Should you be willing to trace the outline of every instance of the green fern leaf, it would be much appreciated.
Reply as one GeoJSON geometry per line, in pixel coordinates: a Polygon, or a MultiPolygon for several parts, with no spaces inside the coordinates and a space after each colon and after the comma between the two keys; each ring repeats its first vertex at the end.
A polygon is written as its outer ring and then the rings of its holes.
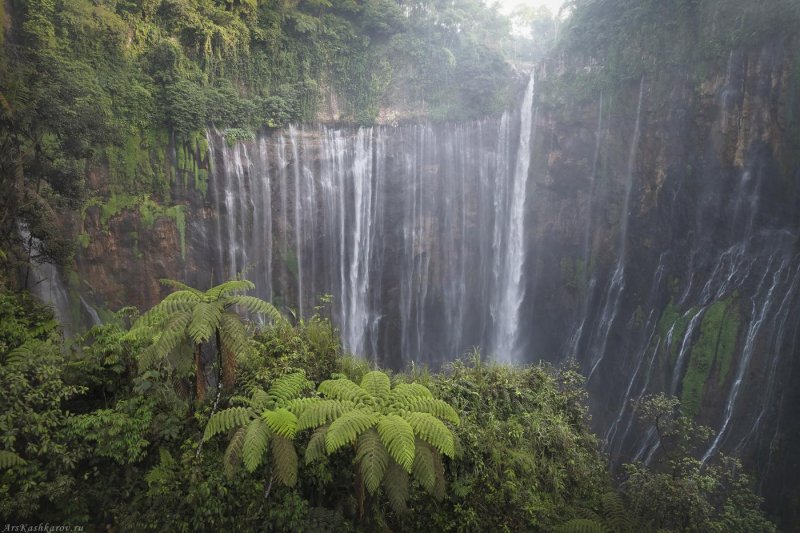
{"type": "Polygon", "coordinates": [[[414,383],[400,383],[391,392],[389,396],[389,403],[399,405],[407,405],[412,398],[433,398],[432,394],[428,388],[422,385],[414,383]]]}
{"type": "MultiPolygon", "coordinates": [[[[316,404],[326,400],[316,397],[305,397],[303,398],[294,398],[283,403],[283,406],[288,410],[300,418],[303,413],[314,404],[316,404]]],[[[302,429],[298,424],[298,430],[302,429]]]]}
{"type": "Polygon", "coordinates": [[[232,352],[236,358],[240,358],[251,351],[250,339],[243,324],[237,314],[226,312],[220,315],[219,330],[220,336],[223,346],[232,352]]]}
{"type": "Polygon", "coordinates": [[[430,493],[434,492],[436,486],[437,478],[434,462],[434,453],[425,445],[420,443],[415,454],[411,472],[414,479],[418,481],[423,488],[430,493]]]}
{"type": "Polygon", "coordinates": [[[212,336],[220,324],[222,311],[219,305],[214,303],[198,302],[194,307],[192,311],[192,317],[187,329],[189,335],[195,344],[199,344],[207,342],[212,336]]]}
{"type": "Polygon", "coordinates": [[[223,461],[223,470],[225,474],[229,479],[233,477],[240,462],[246,433],[248,428],[246,427],[240,427],[234,434],[226,449],[223,461]]]}
{"type": "Polygon", "coordinates": [[[555,533],[607,533],[608,530],[600,523],[590,520],[580,518],[576,519],[573,519],[553,529],[555,533]]]}
{"type": "Polygon", "coordinates": [[[243,426],[248,424],[252,417],[252,413],[249,409],[241,407],[233,407],[228,409],[218,412],[211,416],[206,426],[203,439],[207,440],[219,433],[226,432],[235,427],[243,426]]]}
{"type": "Polygon", "coordinates": [[[369,393],[353,382],[346,378],[339,378],[337,379],[323,381],[318,388],[319,392],[328,397],[344,401],[350,401],[356,403],[365,403],[371,400],[369,393]]]}
{"type": "Polygon", "coordinates": [[[270,303],[253,296],[238,295],[227,298],[228,305],[237,305],[253,313],[257,313],[267,317],[274,323],[284,323],[287,321],[277,308],[270,303]]]}
{"type": "Polygon", "coordinates": [[[164,358],[178,346],[181,342],[185,340],[184,333],[186,328],[190,322],[192,317],[189,312],[180,312],[171,316],[163,326],[154,343],[149,346],[142,351],[139,356],[139,365],[142,370],[150,368],[158,361],[164,358]]]}
{"type": "Polygon", "coordinates": [[[601,496],[601,502],[603,514],[605,518],[605,523],[614,531],[623,532],[631,530],[633,526],[626,508],[625,503],[619,493],[608,491],[601,496]]]}
{"type": "Polygon", "coordinates": [[[374,428],[370,428],[361,434],[358,439],[356,455],[355,459],[361,472],[366,488],[370,494],[374,494],[379,487],[383,478],[390,459],[384,447],[378,434],[374,428]]]}
{"type": "Polygon", "coordinates": [[[296,483],[297,479],[298,459],[293,443],[289,440],[277,434],[272,440],[272,447],[276,479],[285,486],[293,487],[296,483]]]}
{"type": "Polygon", "coordinates": [[[330,424],[326,436],[326,450],[329,454],[346,445],[355,442],[358,435],[375,424],[379,420],[379,415],[368,409],[356,409],[345,413],[330,424]]]}
{"type": "Polygon", "coordinates": [[[389,377],[385,373],[378,371],[371,371],[364,375],[360,383],[361,388],[365,390],[375,397],[385,397],[389,393],[391,385],[389,377]]]}
{"type": "Polygon", "coordinates": [[[276,401],[276,403],[286,402],[296,397],[301,392],[309,388],[314,385],[305,377],[302,371],[282,376],[274,381],[268,391],[268,395],[276,401]]]}
{"type": "Polygon", "coordinates": [[[262,419],[254,418],[247,427],[247,430],[244,439],[242,453],[242,457],[245,467],[248,472],[253,472],[262,464],[270,439],[270,430],[267,425],[262,419]]]}
{"type": "Polygon", "coordinates": [[[392,509],[398,514],[405,514],[408,510],[406,503],[409,495],[409,478],[408,474],[401,466],[391,460],[384,478],[384,489],[392,509]]]}
{"type": "Polygon", "coordinates": [[[255,285],[251,282],[247,280],[231,280],[211,288],[203,294],[205,301],[212,301],[220,299],[222,296],[233,293],[250,291],[255,289],[255,285]]]}
{"type": "Polygon", "coordinates": [[[447,403],[440,399],[430,398],[415,397],[409,399],[407,404],[409,410],[420,412],[429,413],[437,417],[449,421],[455,425],[460,425],[460,419],[456,411],[447,403]]]}
{"type": "Polygon", "coordinates": [[[377,430],[384,445],[392,458],[409,473],[411,472],[415,453],[415,443],[414,430],[410,424],[400,416],[394,414],[381,417],[377,424],[377,430]]]}
{"type": "Polygon", "coordinates": [[[293,439],[297,430],[297,417],[285,408],[279,408],[273,411],[269,410],[262,412],[262,418],[266,423],[270,430],[276,434],[284,437],[288,439],[293,439]]]}
{"type": "Polygon", "coordinates": [[[413,428],[415,434],[445,455],[452,458],[455,454],[454,441],[452,433],[439,419],[428,413],[414,413],[405,413],[403,416],[410,424],[413,428]]]}
{"type": "Polygon", "coordinates": [[[201,291],[183,283],[175,280],[165,278],[158,280],[162,285],[190,293],[196,295],[197,297],[201,297],[203,293],[201,291]]]}
{"type": "Polygon", "coordinates": [[[324,458],[326,454],[325,439],[328,427],[324,426],[317,429],[312,435],[306,448],[305,455],[305,464],[309,464],[320,459],[324,458]]]}
{"type": "Polygon", "coordinates": [[[6,469],[15,466],[24,465],[26,461],[13,452],[2,450],[0,450],[0,469],[6,469]]]}
{"type": "Polygon", "coordinates": [[[272,400],[269,396],[267,392],[260,388],[255,388],[252,392],[248,403],[255,411],[259,412],[264,410],[268,408],[272,405],[272,400]]]}
{"type": "Polygon", "coordinates": [[[351,402],[344,402],[337,400],[331,400],[325,399],[309,404],[305,410],[300,415],[298,419],[298,431],[310,428],[318,427],[334,420],[343,414],[342,413],[353,408],[354,404],[351,402]]]}

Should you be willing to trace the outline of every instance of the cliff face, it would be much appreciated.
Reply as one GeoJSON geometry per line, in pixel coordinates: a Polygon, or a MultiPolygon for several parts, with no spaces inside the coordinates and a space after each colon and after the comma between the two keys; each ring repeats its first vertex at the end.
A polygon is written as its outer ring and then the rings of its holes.
{"type": "Polygon", "coordinates": [[[84,300],[114,309],[126,303],[146,307],[165,294],[156,279],[168,276],[204,286],[242,271],[257,284],[259,294],[308,316],[319,293],[334,295],[333,312],[349,348],[394,366],[423,361],[436,365],[478,344],[487,352],[518,361],[576,359],[589,379],[595,429],[608,440],[612,460],[652,460],[656,453],[654,430],[634,426],[631,401],[658,391],[680,396],[684,409],[717,432],[702,454],[708,458],[721,452],[741,454],[760,475],[773,510],[794,499],[799,426],[792,418],[800,376],[796,359],[800,305],[800,262],[797,245],[799,189],[797,42],[778,41],[753,49],[733,49],[725,63],[701,76],[670,70],[632,81],[616,90],[575,100],[557,90],[564,67],[547,66],[538,73],[532,107],[522,99],[504,117],[460,124],[338,129],[321,127],[262,132],[251,142],[228,143],[219,133],[210,132],[208,154],[193,153],[191,165],[171,147],[170,163],[209,169],[208,189],[173,183],[172,204],[160,207],[147,198],[87,208],[83,221],[83,245],[74,265],[84,300]],[[516,325],[512,336],[503,332],[512,320],[516,325]],[[509,259],[521,248],[519,266],[509,259]]]}
{"type": "Polygon", "coordinates": [[[679,72],[665,71],[653,79],[646,77],[615,94],[600,94],[578,106],[554,106],[544,114],[543,129],[529,186],[533,204],[529,212],[528,289],[524,308],[539,334],[531,337],[530,353],[577,357],[588,376],[596,428],[609,439],[612,459],[653,459],[653,431],[633,426],[630,400],[661,391],[680,396],[684,409],[717,432],[702,457],[708,458],[720,451],[742,454],[760,474],[775,510],[797,496],[785,475],[795,463],[797,424],[790,413],[796,401],[797,355],[800,267],[797,253],[799,192],[796,43],[781,41],[750,50],[733,49],[724,67],[697,80],[679,72]]]}

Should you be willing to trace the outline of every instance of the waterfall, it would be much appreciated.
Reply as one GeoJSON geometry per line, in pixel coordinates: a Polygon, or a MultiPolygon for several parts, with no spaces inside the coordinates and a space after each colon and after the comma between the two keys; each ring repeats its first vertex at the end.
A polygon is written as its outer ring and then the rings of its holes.
{"type": "Polygon", "coordinates": [[[633,183],[633,173],[636,161],[636,152],[639,144],[641,125],[641,115],[644,86],[644,77],[641,77],[636,115],[629,151],[623,198],[620,215],[619,246],[616,266],[607,293],[605,303],[598,328],[599,346],[593,353],[587,380],[590,380],[605,357],[609,337],[619,312],[622,294],[625,288],[625,272],[628,224],[630,216],[630,200],[633,183]]]}
{"type": "Polygon", "coordinates": [[[527,86],[522,104],[519,143],[517,150],[516,163],[509,189],[507,191],[510,196],[505,203],[508,207],[507,211],[496,209],[496,218],[505,218],[505,252],[502,256],[502,264],[499,274],[500,286],[496,291],[497,303],[495,307],[496,325],[492,352],[504,361],[509,362],[518,360],[519,311],[524,295],[522,279],[525,256],[523,233],[526,197],[526,187],[531,155],[531,150],[534,80],[532,75],[527,86]]]}
{"type": "Polygon", "coordinates": [[[526,339],[521,327],[524,287],[526,191],[535,129],[534,82],[531,76],[516,111],[505,112],[502,117],[463,124],[420,124],[396,127],[382,126],[358,128],[292,127],[282,132],[261,131],[254,141],[229,145],[219,131],[208,131],[212,167],[209,204],[216,212],[201,233],[216,239],[216,282],[241,273],[256,284],[258,295],[307,318],[318,294],[333,295],[333,317],[348,351],[399,367],[411,361],[436,365],[460,355],[476,345],[508,361],[519,359],[518,350],[526,339]]]}

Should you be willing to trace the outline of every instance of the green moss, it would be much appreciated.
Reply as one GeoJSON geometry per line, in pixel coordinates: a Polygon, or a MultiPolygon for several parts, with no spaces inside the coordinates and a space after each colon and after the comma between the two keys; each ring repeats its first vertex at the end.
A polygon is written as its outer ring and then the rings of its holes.
{"type": "Polygon", "coordinates": [[[709,307],[702,319],[700,335],[696,344],[692,346],[690,360],[682,382],[681,402],[683,410],[687,415],[694,416],[699,412],[701,402],[709,386],[716,388],[721,386],[727,378],[736,344],[740,322],[737,293],[730,297],[717,301],[709,307]],[[715,383],[710,379],[716,370],[717,379],[715,383]]]}
{"type": "Polygon", "coordinates": [[[669,354],[669,361],[671,365],[674,365],[681,342],[685,334],[689,321],[695,312],[695,308],[690,308],[688,311],[681,313],[680,309],[671,300],[662,313],[658,326],[658,334],[664,340],[671,329],[672,330],[671,343],[669,354]]]}
{"type": "Polygon", "coordinates": [[[86,232],[84,231],[79,234],[77,238],[78,242],[83,249],[86,249],[90,243],[90,235],[86,232]]]}

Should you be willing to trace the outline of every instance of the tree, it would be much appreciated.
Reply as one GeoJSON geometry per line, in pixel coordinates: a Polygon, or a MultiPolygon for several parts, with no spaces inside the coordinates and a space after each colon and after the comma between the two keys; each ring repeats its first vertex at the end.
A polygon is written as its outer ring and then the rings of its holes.
{"type": "Polygon", "coordinates": [[[214,414],[210,418],[205,430],[203,440],[205,441],[217,434],[238,428],[231,439],[224,456],[225,471],[228,475],[232,475],[239,461],[243,462],[247,472],[253,472],[262,464],[268,447],[272,444],[273,470],[279,482],[287,486],[293,486],[297,479],[297,456],[292,442],[297,430],[297,418],[293,411],[311,399],[297,397],[300,392],[313,386],[306,378],[304,373],[298,372],[279,377],[266,392],[258,387],[253,390],[249,398],[234,398],[234,400],[244,403],[245,407],[232,407],[214,414]]]}
{"type": "Polygon", "coordinates": [[[359,504],[359,516],[363,517],[364,487],[370,496],[382,485],[393,509],[398,512],[405,511],[408,494],[410,473],[429,493],[442,494],[444,481],[441,453],[451,458],[456,454],[453,433],[439,418],[457,425],[460,421],[458,414],[448,403],[434,397],[424,385],[402,383],[392,388],[388,375],[379,371],[372,371],[364,375],[359,385],[344,377],[323,381],[317,389],[325,397],[310,399],[298,405],[298,430],[317,428],[310,440],[304,456],[308,464],[351,444],[355,450],[356,474],[356,494],[359,504]]]}
{"type": "Polygon", "coordinates": [[[245,280],[231,280],[203,292],[173,280],[160,280],[163,284],[177,289],[140,317],[134,324],[129,333],[130,338],[152,340],[151,344],[139,356],[140,369],[146,369],[163,359],[172,358],[172,362],[179,368],[184,367],[192,353],[194,357],[195,385],[197,400],[202,401],[205,397],[205,371],[202,355],[202,347],[214,339],[218,362],[218,386],[229,390],[234,386],[236,361],[251,350],[247,333],[237,308],[263,315],[276,323],[285,320],[272,304],[256,297],[239,294],[256,288],[252,282],[245,280]]]}

